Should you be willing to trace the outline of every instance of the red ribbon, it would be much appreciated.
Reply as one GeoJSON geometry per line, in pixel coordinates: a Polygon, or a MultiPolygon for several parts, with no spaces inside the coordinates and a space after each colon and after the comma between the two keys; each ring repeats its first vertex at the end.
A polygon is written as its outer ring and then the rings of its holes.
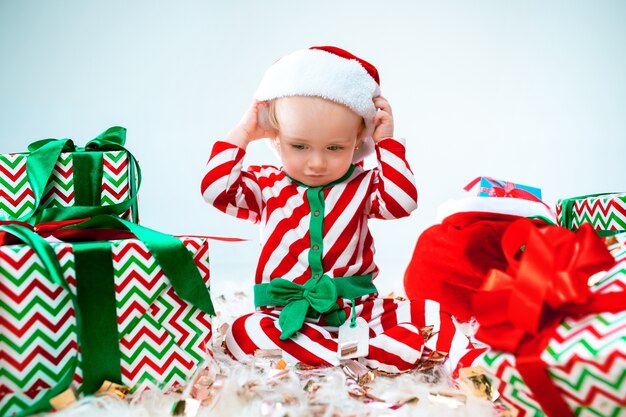
{"type": "MultiPolygon", "coordinates": [[[[114,240],[135,238],[135,235],[129,231],[116,229],[79,229],[71,228],[72,225],[79,224],[89,219],[87,217],[82,219],[67,220],[39,223],[34,226],[24,222],[13,220],[0,220],[0,225],[13,224],[17,224],[28,228],[43,237],[53,237],[57,239],[70,242],[114,240]]],[[[0,246],[4,245],[22,243],[19,239],[14,236],[3,231],[0,231],[0,246]]],[[[184,235],[190,237],[195,237],[227,242],[235,242],[246,241],[246,239],[231,237],[209,236],[201,235],[197,236],[184,235]]]]}
{"type": "Polygon", "coordinates": [[[473,296],[472,303],[480,327],[476,337],[495,348],[515,354],[518,370],[537,401],[549,416],[574,416],[546,371],[540,356],[552,337],[553,333],[564,318],[572,314],[591,314],[605,312],[618,312],[626,309],[626,292],[599,294],[592,293],[587,283],[590,275],[607,269],[614,265],[615,261],[600,238],[590,225],[586,224],[575,233],[559,226],[545,226],[540,229],[527,219],[522,219],[512,223],[502,236],[502,247],[509,266],[506,272],[495,270],[490,271],[482,288],[473,296]]]}
{"type": "MultiPolygon", "coordinates": [[[[70,226],[89,220],[86,218],[81,219],[77,219],[38,223],[34,226],[23,222],[10,220],[8,221],[0,221],[0,225],[7,224],[18,224],[30,229],[43,237],[53,237],[60,240],[72,242],[87,241],[97,241],[135,238],[135,235],[126,230],[110,229],[74,229],[70,226]]],[[[0,232],[0,245],[13,244],[22,242],[13,236],[4,232],[0,232]]]]}

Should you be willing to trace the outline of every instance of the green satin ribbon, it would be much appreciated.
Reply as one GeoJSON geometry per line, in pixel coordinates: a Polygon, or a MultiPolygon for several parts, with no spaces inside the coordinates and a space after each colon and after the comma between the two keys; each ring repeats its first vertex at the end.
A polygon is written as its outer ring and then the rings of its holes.
{"type": "Polygon", "coordinates": [[[75,267],[77,287],[77,298],[79,310],[85,319],[85,324],[82,328],[81,359],[81,368],[83,372],[83,380],[81,391],[88,394],[96,392],[105,380],[122,384],[121,366],[121,356],[117,324],[117,310],[111,244],[108,240],[97,242],[84,242],[72,244],[75,260],[75,267]]]}
{"type": "MultiPolygon", "coordinates": [[[[32,247],[41,259],[51,280],[65,289],[70,295],[76,316],[77,330],[77,339],[81,352],[83,379],[81,391],[88,394],[95,392],[105,380],[121,382],[120,352],[111,246],[110,241],[72,243],[75,260],[75,268],[78,294],[74,297],[62,275],[62,271],[54,250],[47,241],[22,225],[5,225],[0,228],[16,236],[32,247]]],[[[179,297],[200,310],[211,315],[215,315],[209,292],[196,266],[192,256],[179,239],[112,216],[102,215],[81,223],[64,227],[58,230],[100,228],[128,230],[143,242],[157,261],[179,297]]],[[[61,378],[41,399],[17,416],[24,416],[50,409],[49,400],[70,387],[78,362],[75,356],[69,369],[61,378]]]]}
{"type": "Polygon", "coordinates": [[[137,203],[137,190],[141,182],[141,174],[139,166],[131,153],[123,146],[125,143],[126,129],[122,127],[112,127],[87,143],[85,147],[76,147],[71,139],[45,139],[34,142],[28,146],[29,153],[26,164],[27,174],[34,196],[34,206],[31,211],[18,219],[33,224],[45,222],[92,217],[99,214],[115,214],[120,215],[130,208],[133,213],[133,217],[136,222],[138,218],[137,203]],[[129,161],[130,194],[128,200],[117,204],[101,206],[100,201],[102,178],[102,153],[108,151],[123,151],[127,153],[129,161]],[[73,152],[74,179],[74,187],[75,205],[71,207],[41,209],[40,205],[46,186],[53,175],[54,167],[62,152],[73,152]]]}
{"type": "Polygon", "coordinates": [[[370,275],[330,278],[327,274],[319,278],[312,278],[302,285],[280,278],[273,279],[268,283],[256,284],[254,288],[255,307],[270,306],[284,306],[279,316],[279,323],[281,330],[280,340],[285,340],[293,336],[303,325],[306,317],[318,318],[322,314],[325,322],[332,326],[339,326],[345,322],[346,318],[345,311],[338,307],[337,298],[354,299],[377,292],[370,275]]]}
{"type": "MultiPolygon", "coordinates": [[[[77,299],[73,294],[63,276],[63,272],[55,252],[49,243],[44,239],[26,227],[19,225],[12,224],[0,226],[0,230],[4,231],[21,239],[26,245],[30,246],[39,257],[44,266],[43,276],[53,283],[62,287],[69,296],[75,312],[76,330],[76,336],[79,347],[83,339],[82,331],[84,320],[83,320],[77,299]]],[[[14,415],[16,417],[24,417],[36,413],[47,411],[50,409],[50,400],[68,388],[72,382],[78,363],[77,352],[76,355],[70,359],[70,366],[66,372],[61,376],[57,384],[48,390],[46,394],[29,407],[14,415]]]]}
{"type": "MultiPolygon", "coordinates": [[[[572,230],[574,217],[573,214],[573,206],[576,202],[584,199],[597,197],[606,196],[613,194],[623,194],[621,193],[598,193],[563,199],[559,202],[562,208],[561,213],[561,217],[560,222],[562,226],[568,229],[572,230]]],[[[612,236],[617,234],[624,233],[624,230],[599,230],[595,229],[599,236],[604,237],[612,236]]]]}
{"type": "Polygon", "coordinates": [[[215,315],[214,308],[209,293],[193,259],[188,250],[180,240],[170,235],[159,232],[114,216],[106,215],[99,215],[87,221],[69,226],[62,229],[89,229],[96,228],[128,230],[144,243],[170,281],[175,291],[179,297],[208,314],[215,315]]]}

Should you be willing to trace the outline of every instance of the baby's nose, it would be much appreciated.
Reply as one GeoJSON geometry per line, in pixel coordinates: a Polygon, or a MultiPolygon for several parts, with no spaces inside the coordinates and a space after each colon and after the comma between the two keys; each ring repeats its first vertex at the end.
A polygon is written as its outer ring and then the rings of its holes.
{"type": "Polygon", "coordinates": [[[313,152],[310,157],[308,161],[310,167],[313,168],[317,169],[324,168],[326,163],[325,157],[320,153],[318,152],[313,152]]]}

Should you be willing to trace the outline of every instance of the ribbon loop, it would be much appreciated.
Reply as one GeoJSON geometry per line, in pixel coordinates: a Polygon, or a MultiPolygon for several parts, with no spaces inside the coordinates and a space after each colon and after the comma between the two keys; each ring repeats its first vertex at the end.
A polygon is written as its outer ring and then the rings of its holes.
{"type": "Polygon", "coordinates": [[[269,283],[268,296],[284,302],[285,307],[281,313],[279,319],[279,323],[282,330],[280,338],[284,340],[292,336],[295,332],[301,328],[310,308],[320,314],[328,312],[336,305],[337,295],[337,291],[330,277],[324,275],[318,279],[311,279],[303,285],[297,284],[281,278],[276,278],[269,283]]]}
{"type": "Polygon", "coordinates": [[[125,144],[126,138],[126,129],[119,126],[115,126],[108,129],[86,144],[85,149],[89,151],[98,150],[119,150],[125,144]]]}
{"type": "Polygon", "coordinates": [[[35,202],[32,209],[18,219],[35,224],[36,223],[90,217],[100,214],[113,214],[120,215],[131,208],[135,222],[138,218],[137,207],[137,190],[141,182],[141,174],[139,166],[133,156],[124,146],[126,139],[126,128],[115,126],[108,129],[86,144],[84,148],[76,146],[71,139],[46,139],[35,141],[28,146],[29,153],[26,164],[28,180],[32,187],[35,202]],[[128,199],[120,203],[101,206],[99,189],[100,190],[103,174],[101,153],[107,151],[122,151],[127,153],[129,159],[128,174],[130,184],[128,199]],[[47,185],[52,177],[57,160],[63,152],[73,152],[75,204],[70,207],[44,208],[40,207],[47,185]]]}
{"type": "MultiPolygon", "coordinates": [[[[539,228],[527,219],[521,219],[512,223],[502,237],[503,251],[509,263],[508,271],[491,271],[488,276],[484,285],[474,298],[473,304],[477,312],[477,320],[482,323],[481,317],[494,324],[496,319],[503,327],[530,335],[537,334],[568,314],[564,311],[565,306],[588,304],[596,295],[592,294],[587,284],[588,277],[592,274],[606,269],[613,265],[615,261],[597,235],[588,224],[575,233],[559,226],[545,226],[539,228]],[[491,311],[488,315],[482,306],[492,303],[498,307],[498,311],[491,311]],[[504,306],[502,302],[503,297],[508,301],[504,306]]],[[[502,328],[492,334],[489,326],[481,326],[478,337],[495,348],[515,351],[521,341],[521,337],[516,337],[517,343],[513,349],[501,334],[502,328]]]]}

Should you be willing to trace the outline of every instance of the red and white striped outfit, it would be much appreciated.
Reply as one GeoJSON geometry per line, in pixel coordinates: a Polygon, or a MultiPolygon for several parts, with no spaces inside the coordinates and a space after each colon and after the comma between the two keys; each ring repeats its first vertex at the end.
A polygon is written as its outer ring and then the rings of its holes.
{"type": "MultiPolygon", "coordinates": [[[[243,171],[244,150],[230,143],[218,141],[214,145],[201,186],[204,199],[225,213],[261,224],[261,252],[255,276],[255,284],[268,284],[277,277],[302,285],[310,279],[318,277],[311,265],[317,250],[324,274],[331,278],[370,275],[374,278],[379,272],[374,260],[374,244],[367,222],[369,218],[392,219],[408,216],[417,206],[417,193],[412,172],[406,161],[404,143],[387,137],[376,145],[377,167],[368,171],[355,165],[341,181],[330,186],[316,188],[322,202],[321,210],[310,198],[310,188],[291,179],[282,168],[271,166],[252,166],[243,171]],[[319,216],[323,216],[320,242],[311,228],[319,216]]],[[[453,368],[471,349],[471,344],[456,328],[449,315],[439,312],[437,302],[426,308],[421,304],[380,298],[375,293],[351,300],[337,298],[338,307],[350,318],[353,300],[356,315],[367,319],[370,329],[370,349],[366,362],[372,366],[390,372],[406,371],[414,367],[422,357],[424,344],[419,328],[434,324],[439,335],[428,340],[425,349],[450,352],[450,361],[453,368]]],[[[237,319],[230,328],[226,343],[229,352],[237,359],[244,360],[258,349],[283,349],[286,358],[314,365],[335,365],[339,363],[337,356],[337,327],[328,325],[323,317],[308,318],[295,337],[280,341],[281,330],[277,319],[284,307],[268,306],[237,319]]]]}

